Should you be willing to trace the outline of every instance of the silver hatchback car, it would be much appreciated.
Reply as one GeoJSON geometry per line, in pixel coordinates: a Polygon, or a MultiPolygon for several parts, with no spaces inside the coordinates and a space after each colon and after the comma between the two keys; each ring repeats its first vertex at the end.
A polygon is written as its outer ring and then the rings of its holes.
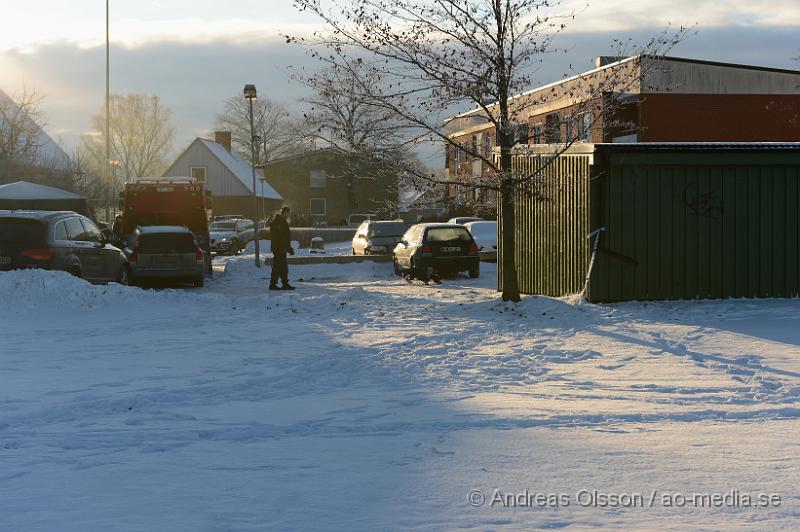
{"type": "Polygon", "coordinates": [[[197,287],[204,286],[204,253],[192,232],[184,226],[139,226],[131,235],[124,251],[130,266],[131,283],[147,279],[154,280],[168,280],[180,282],[189,282],[197,287]]]}

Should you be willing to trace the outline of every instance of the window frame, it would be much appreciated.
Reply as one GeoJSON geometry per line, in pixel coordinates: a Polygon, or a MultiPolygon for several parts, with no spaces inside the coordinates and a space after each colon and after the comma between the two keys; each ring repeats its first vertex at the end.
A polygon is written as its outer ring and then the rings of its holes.
{"type": "Polygon", "coordinates": [[[311,169],[309,172],[309,188],[326,188],[327,182],[327,172],[323,169],[311,169]],[[315,173],[318,177],[321,172],[321,185],[319,179],[315,180],[315,173]]]}
{"type": "Polygon", "coordinates": [[[312,216],[327,216],[327,198],[311,197],[309,200],[309,214],[312,216]],[[315,213],[312,207],[314,201],[321,201],[323,206],[323,213],[315,213]]]}
{"type": "Polygon", "coordinates": [[[208,174],[207,170],[208,166],[190,166],[190,176],[194,179],[196,179],[201,182],[206,183],[207,181],[208,174]],[[195,177],[194,172],[197,169],[202,169],[203,171],[203,176],[204,177],[200,178],[195,177]]]}

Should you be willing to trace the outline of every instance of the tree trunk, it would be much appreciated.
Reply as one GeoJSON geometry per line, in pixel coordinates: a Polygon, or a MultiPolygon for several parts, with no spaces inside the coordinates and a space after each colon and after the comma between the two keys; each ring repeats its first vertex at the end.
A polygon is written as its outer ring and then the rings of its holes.
{"type": "Polygon", "coordinates": [[[511,179],[505,178],[501,184],[501,206],[502,216],[501,220],[502,248],[502,297],[503,301],[519,302],[521,299],[518,287],[515,254],[515,195],[514,184],[511,179]]]}

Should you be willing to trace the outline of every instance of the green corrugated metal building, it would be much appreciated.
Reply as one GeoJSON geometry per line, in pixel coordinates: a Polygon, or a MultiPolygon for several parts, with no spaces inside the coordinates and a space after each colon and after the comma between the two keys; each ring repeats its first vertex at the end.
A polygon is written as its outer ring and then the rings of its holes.
{"type": "MultiPolygon", "coordinates": [[[[553,159],[540,147],[521,147],[514,155],[514,167],[520,171],[545,167],[535,184],[520,187],[516,204],[516,256],[520,288],[523,293],[562,296],[582,291],[594,244],[586,236],[602,227],[597,256],[590,279],[586,298],[594,302],[710,298],[796,297],[800,291],[800,143],[717,144],[700,143],[696,144],[602,144],[577,146],[553,159]]],[[[498,264],[502,265],[502,245],[498,264]]]]}

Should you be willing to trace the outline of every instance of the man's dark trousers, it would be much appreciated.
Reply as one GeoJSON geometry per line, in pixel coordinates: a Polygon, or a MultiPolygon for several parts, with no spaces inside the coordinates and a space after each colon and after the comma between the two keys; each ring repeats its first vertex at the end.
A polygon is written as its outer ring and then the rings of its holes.
{"type": "Polygon", "coordinates": [[[286,250],[281,252],[273,252],[273,261],[271,275],[270,286],[277,286],[278,280],[280,279],[283,286],[290,284],[288,283],[288,273],[287,254],[286,250]]]}

